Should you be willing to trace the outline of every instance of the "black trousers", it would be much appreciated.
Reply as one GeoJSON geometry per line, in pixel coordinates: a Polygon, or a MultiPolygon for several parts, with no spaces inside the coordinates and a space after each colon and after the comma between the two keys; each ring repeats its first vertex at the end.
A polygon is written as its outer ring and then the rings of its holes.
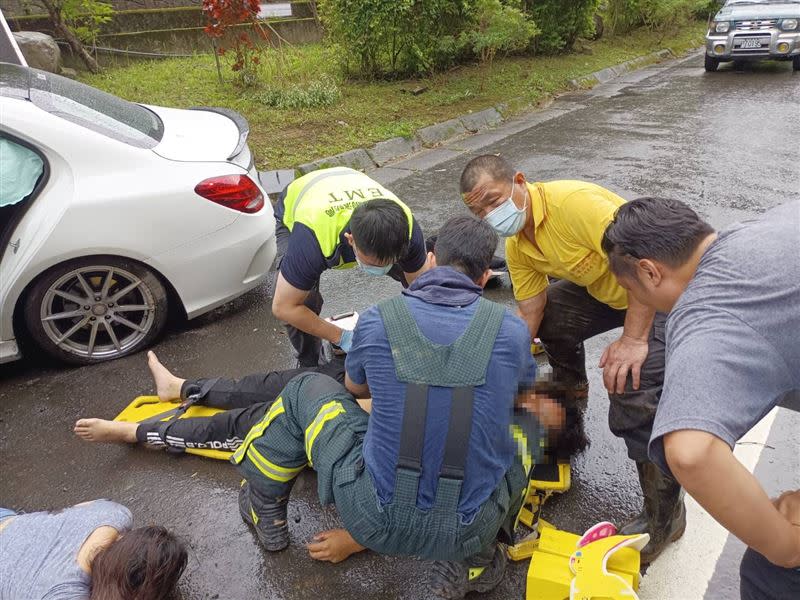
{"type": "Polygon", "coordinates": [[[740,567],[740,594],[741,600],[795,600],[800,598],[800,569],[789,569],[777,566],[770,562],[760,553],[748,548],[744,555],[740,567]]]}
{"type": "Polygon", "coordinates": [[[197,448],[235,451],[242,443],[249,430],[258,423],[289,381],[298,374],[311,371],[322,373],[344,383],[344,357],[336,357],[330,362],[315,368],[300,368],[249,375],[237,380],[223,378],[188,380],[182,385],[181,396],[184,401],[189,395],[199,392],[208,381],[210,385],[198,403],[224,410],[210,417],[197,417],[172,420],[166,428],[162,421],[141,423],[137,429],[137,441],[155,447],[169,447],[178,449],[197,448]]]}
{"type": "MultiPolygon", "coordinates": [[[[547,302],[538,336],[542,342],[553,370],[553,378],[571,387],[587,381],[584,341],[594,336],[622,326],[627,311],[614,309],[592,297],[584,288],[565,280],[558,280],[547,287],[547,302]]],[[[630,373],[626,383],[626,391],[622,394],[609,394],[610,403],[608,419],[611,431],[625,441],[630,459],[642,462],[648,462],[647,448],[663,385],[665,361],[665,334],[664,327],[666,315],[657,312],[648,341],[648,355],[641,369],[639,390],[633,390],[630,373]]]]}
{"type": "MultiPolygon", "coordinates": [[[[285,324],[288,338],[294,349],[300,367],[316,367],[320,362],[321,339],[303,331],[289,324],[285,324]]],[[[273,278],[273,294],[277,284],[277,278],[283,258],[287,250],[291,233],[286,227],[281,220],[276,218],[276,237],[277,251],[275,263],[275,272],[273,278]]],[[[318,278],[308,293],[304,302],[305,306],[318,315],[321,313],[324,301],[319,289],[320,282],[318,278]]],[[[386,275],[401,283],[405,287],[409,287],[402,269],[396,263],[386,275]]]]}

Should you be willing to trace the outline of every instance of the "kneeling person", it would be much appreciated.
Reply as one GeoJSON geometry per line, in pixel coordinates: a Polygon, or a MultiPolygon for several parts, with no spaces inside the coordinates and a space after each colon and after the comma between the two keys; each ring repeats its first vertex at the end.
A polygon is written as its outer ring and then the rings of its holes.
{"type": "Polygon", "coordinates": [[[273,314],[285,323],[289,339],[297,355],[299,367],[312,367],[318,365],[322,339],[327,340],[348,352],[352,342],[352,332],[341,328],[319,317],[323,304],[319,286],[322,273],[330,269],[340,270],[358,266],[369,275],[387,275],[407,286],[420,274],[425,265],[425,243],[421,229],[410,210],[396,195],[363,173],[343,166],[311,172],[290,183],[280,196],[275,207],[277,250],[276,264],[278,269],[274,283],[273,314]]]}
{"type": "MultiPolygon", "coordinates": [[[[303,374],[292,380],[232,458],[246,479],[240,494],[240,511],[268,550],[278,551],[288,546],[287,502],[296,475],[309,464],[317,471],[320,502],[335,504],[347,531],[359,545],[381,553],[416,556],[435,560],[430,592],[440,598],[460,598],[470,591],[489,591],[501,580],[507,559],[498,539],[509,541],[526,491],[533,453],[541,447],[541,427],[532,414],[535,397],[519,390],[533,383],[536,367],[530,353],[530,337],[526,324],[504,307],[481,298],[498,237],[487,224],[466,215],[449,220],[439,233],[435,255],[428,255],[430,267],[403,294],[371,308],[360,317],[346,364],[346,389],[323,374],[303,374]],[[354,397],[372,397],[371,416],[359,407],[354,397]],[[514,412],[515,405],[531,409],[514,412]]],[[[544,400],[538,407],[554,408],[544,400]]]]}

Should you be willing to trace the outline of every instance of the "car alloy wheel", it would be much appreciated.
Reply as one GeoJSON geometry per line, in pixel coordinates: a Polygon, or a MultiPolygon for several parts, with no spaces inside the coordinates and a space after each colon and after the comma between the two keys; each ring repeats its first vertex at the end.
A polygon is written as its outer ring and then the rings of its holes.
{"type": "Polygon", "coordinates": [[[150,343],[163,327],[166,316],[166,291],[156,276],[139,264],[108,260],[104,261],[79,261],[86,264],[66,264],[39,282],[33,291],[33,302],[28,303],[26,318],[33,337],[41,347],[49,353],[68,362],[85,364],[113,359],[135,351],[150,343]]]}

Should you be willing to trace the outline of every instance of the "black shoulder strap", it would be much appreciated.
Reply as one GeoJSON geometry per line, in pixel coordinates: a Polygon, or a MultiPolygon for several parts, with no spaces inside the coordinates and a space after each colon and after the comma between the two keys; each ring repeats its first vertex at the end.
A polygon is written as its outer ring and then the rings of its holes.
{"type": "Polygon", "coordinates": [[[446,478],[464,480],[465,466],[472,424],[474,397],[474,387],[459,387],[453,389],[453,392],[448,431],[445,443],[444,455],[440,475],[446,478]]]}
{"type": "Polygon", "coordinates": [[[421,472],[422,453],[424,440],[427,406],[428,386],[423,384],[407,383],[403,419],[400,440],[398,467],[421,472]]]}

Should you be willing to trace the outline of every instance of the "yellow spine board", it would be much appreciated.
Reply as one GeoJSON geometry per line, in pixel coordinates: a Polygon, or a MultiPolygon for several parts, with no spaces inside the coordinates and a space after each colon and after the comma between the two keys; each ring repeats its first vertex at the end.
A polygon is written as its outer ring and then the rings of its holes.
{"type": "MultiPolygon", "coordinates": [[[[179,407],[180,402],[161,402],[157,396],[141,396],[136,398],[121,412],[115,417],[113,421],[132,422],[140,422],[157,417],[164,414],[163,421],[168,421],[173,416],[173,411],[179,407]]],[[[186,453],[219,460],[229,460],[233,453],[228,451],[209,449],[185,448],[186,453]]],[[[210,417],[223,410],[200,405],[193,405],[178,418],[210,417]]]]}
{"type": "Polygon", "coordinates": [[[594,598],[613,600],[635,600],[639,585],[640,549],[650,540],[648,535],[622,536],[616,535],[596,541],[579,548],[580,536],[551,528],[542,528],[537,547],[533,553],[526,580],[526,600],[588,600],[594,598]]]}

